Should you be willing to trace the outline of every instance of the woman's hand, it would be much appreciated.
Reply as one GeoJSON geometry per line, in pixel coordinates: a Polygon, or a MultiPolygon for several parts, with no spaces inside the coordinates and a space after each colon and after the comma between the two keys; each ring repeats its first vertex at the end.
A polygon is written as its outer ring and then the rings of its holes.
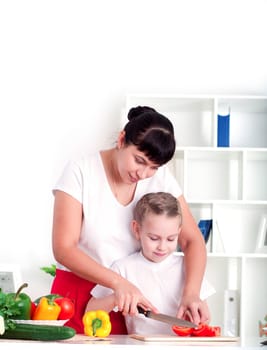
{"type": "Polygon", "coordinates": [[[198,296],[184,296],[181,301],[177,314],[178,319],[179,318],[186,319],[196,324],[197,325],[200,323],[205,323],[205,324],[209,323],[210,319],[210,314],[208,306],[206,301],[202,301],[198,296]]]}
{"type": "Polygon", "coordinates": [[[158,312],[156,308],[145,298],[138,288],[128,281],[126,279],[122,278],[118,284],[116,289],[114,287],[115,304],[118,308],[119,312],[120,310],[124,316],[128,314],[130,315],[134,315],[138,314],[137,305],[141,306],[146,310],[148,309],[153,311],[158,312]]]}

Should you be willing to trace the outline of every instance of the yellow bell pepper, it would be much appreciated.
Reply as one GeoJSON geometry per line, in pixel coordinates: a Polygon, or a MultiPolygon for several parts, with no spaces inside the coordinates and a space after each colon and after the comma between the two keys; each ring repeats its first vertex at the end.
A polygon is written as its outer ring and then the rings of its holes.
{"type": "Polygon", "coordinates": [[[106,337],[110,334],[111,330],[111,324],[109,314],[105,311],[101,310],[97,310],[95,311],[87,311],[84,315],[82,319],[82,320],[84,327],[84,331],[85,335],[89,336],[102,337],[106,337]]]}

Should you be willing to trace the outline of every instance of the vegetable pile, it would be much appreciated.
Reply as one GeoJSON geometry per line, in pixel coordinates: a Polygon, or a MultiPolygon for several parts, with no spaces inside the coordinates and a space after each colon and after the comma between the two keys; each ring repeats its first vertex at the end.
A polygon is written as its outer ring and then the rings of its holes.
{"type": "Polygon", "coordinates": [[[74,336],[76,333],[73,328],[64,326],[60,327],[53,325],[42,325],[28,324],[27,320],[67,320],[73,316],[75,309],[73,301],[70,299],[56,294],[52,294],[40,297],[36,301],[32,301],[30,297],[26,294],[20,291],[29,285],[25,282],[18,290],[16,293],[4,293],[0,288],[0,338],[17,339],[46,340],[52,340],[67,339],[74,336]],[[17,320],[25,321],[25,323],[16,323],[17,320]]]}
{"type": "MultiPolygon", "coordinates": [[[[57,320],[67,320],[73,317],[75,311],[75,307],[73,301],[67,297],[63,297],[57,294],[52,294],[41,296],[33,302],[27,294],[20,292],[29,285],[25,282],[16,293],[5,293],[0,290],[0,338],[11,339],[16,339],[39,340],[46,341],[67,339],[73,337],[76,333],[73,328],[66,326],[32,324],[26,323],[30,320],[42,320],[46,321],[57,320]],[[20,319],[19,323],[15,322],[20,319]]],[[[111,324],[109,314],[101,309],[94,311],[89,311],[85,313],[82,320],[84,325],[84,334],[88,336],[101,337],[107,337],[111,331],[111,324]]]]}

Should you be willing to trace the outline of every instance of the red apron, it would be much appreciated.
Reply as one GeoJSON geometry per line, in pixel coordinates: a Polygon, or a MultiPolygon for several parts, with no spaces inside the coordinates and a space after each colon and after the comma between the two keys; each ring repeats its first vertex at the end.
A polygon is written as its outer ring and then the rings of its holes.
{"type": "MultiPolygon", "coordinates": [[[[57,269],[56,272],[56,276],[54,279],[51,289],[51,294],[58,294],[69,298],[75,301],[75,315],[64,325],[71,327],[75,329],[77,333],[84,334],[82,319],[87,303],[90,298],[90,291],[96,284],[79,277],[71,272],[66,271],[57,269]]],[[[112,326],[111,334],[127,334],[127,331],[123,315],[119,312],[115,312],[111,311],[110,314],[110,318],[112,326]]]]}

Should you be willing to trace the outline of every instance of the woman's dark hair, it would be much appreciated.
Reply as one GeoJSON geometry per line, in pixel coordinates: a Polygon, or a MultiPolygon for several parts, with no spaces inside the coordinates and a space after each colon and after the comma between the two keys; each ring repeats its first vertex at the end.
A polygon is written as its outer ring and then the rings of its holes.
{"type": "Polygon", "coordinates": [[[169,119],[152,108],[147,106],[138,106],[130,109],[128,113],[128,118],[129,122],[124,126],[125,136],[125,141],[126,145],[134,144],[138,150],[142,152],[155,164],[162,165],[168,162],[174,155],[176,145],[173,125],[169,119]]]}

